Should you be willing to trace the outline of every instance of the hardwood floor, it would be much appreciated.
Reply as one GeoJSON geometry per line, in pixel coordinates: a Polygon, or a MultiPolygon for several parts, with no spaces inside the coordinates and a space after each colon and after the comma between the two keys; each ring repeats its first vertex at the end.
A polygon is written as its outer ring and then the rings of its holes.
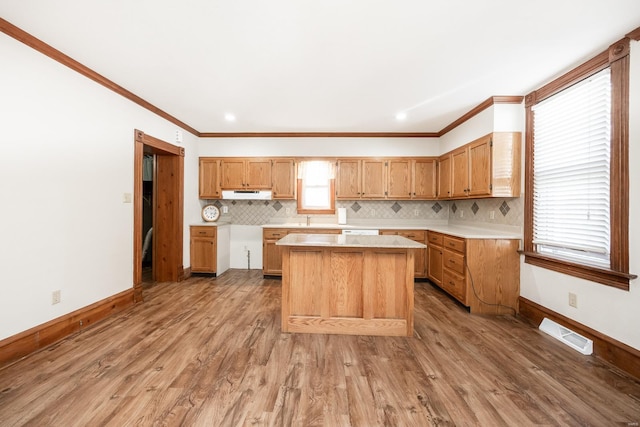
{"type": "Polygon", "coordinates": [[[231,270],[217,278],[193,277],[183,282],[158,284],[144,289],[145,302],[1,370],[0,375],[0,426],[120,426],[181,425],[226,426],[246,425],[305,426],[419,426],[440,425],[519,426],[542,425],[637,425],[640,420],[640,382],[598,359],[581,355],[516,318],[472,316],[429,283],[416,283],[414,337],[369,337],[280,333],[280,280],[263,280],[260,271],[231,270]]]}

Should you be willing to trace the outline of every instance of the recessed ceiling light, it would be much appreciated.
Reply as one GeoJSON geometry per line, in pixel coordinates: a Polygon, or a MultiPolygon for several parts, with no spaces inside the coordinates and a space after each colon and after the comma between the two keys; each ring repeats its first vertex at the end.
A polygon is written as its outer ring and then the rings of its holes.
{"type": "Polygon", "coordinates": [[[225,120],[231,122],[235,121],[236,119],[235,115],[230,113],[226,113],[224,116],[225,120]]]}
{"type": "Polygon", "coordinates": [[[405,120],[407,117],[407,113],[405,112],[398,112],[395,117],[397,119],[395,120],[401,121],[405,120]]]}

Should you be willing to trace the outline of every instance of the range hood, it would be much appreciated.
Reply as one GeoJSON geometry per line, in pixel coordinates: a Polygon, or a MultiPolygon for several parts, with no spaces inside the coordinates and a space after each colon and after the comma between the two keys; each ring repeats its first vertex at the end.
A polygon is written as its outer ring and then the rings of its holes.
{"type": "Polygon", "coordinates": [[[272,190],[224,190],[222,192],[222,199],[235,200],[272,200],[272,190]]]}

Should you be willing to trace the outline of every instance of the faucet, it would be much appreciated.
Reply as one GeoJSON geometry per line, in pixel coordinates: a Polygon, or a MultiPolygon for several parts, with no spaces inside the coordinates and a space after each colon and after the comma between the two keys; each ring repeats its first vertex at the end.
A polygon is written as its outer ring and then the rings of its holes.
{"type": "Polygon", "coordinates": [[[308,214],[306,217],[306,225],[309,226],[310,226],[310,217],[308,214]]]}

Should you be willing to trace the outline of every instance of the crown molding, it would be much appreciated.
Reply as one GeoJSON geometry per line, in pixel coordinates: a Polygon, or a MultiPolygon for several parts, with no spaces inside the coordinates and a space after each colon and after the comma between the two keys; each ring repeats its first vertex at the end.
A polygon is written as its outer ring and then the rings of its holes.
{"type": "Polygon", "coordinates": [[[65,54],[44,42],[0,17],[0,31],[73,70],[148,110],[198,137],[199,132],[195,129],[145,100],[119,85],[89,68],[65,54]]]}
{"type": "Polygon", "coordinates": [[[393,138],[391,137],[414,138],[435,138],[440,135],[436,132],[237,132],[231,133],[209,132],[205,132],[198,135],[203,138],[249,138],[253,137],[270,138],[278,137],[279,138],[303,138],[326,137],[347,137],[351,138],[384,137],[393,138]]]}

